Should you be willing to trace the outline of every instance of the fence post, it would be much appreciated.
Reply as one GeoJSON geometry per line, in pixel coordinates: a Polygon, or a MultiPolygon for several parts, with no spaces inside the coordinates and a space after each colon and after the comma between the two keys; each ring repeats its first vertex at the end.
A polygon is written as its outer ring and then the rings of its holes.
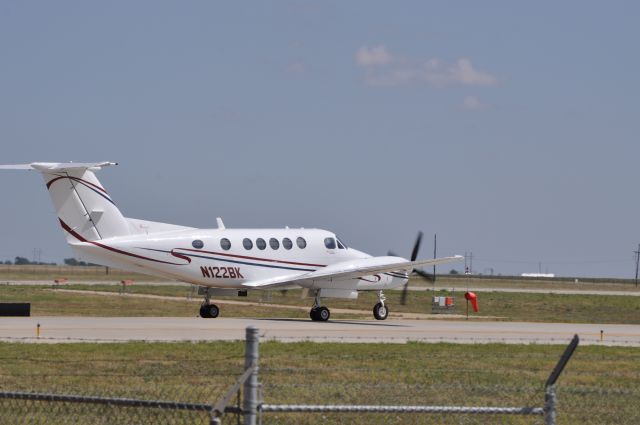
{"type": "Polygon", "coordinates": [[[545,400],[544,411],[545,425],[556,425],[556,398],[555,385],[552,385],[545,388],[545,400]]]}
{"type": "Polygon", "coordinates": [[[579,336],[576,334],[566,348],[561,357],[548,378],[545,384],[545,404],[544,409],[545,425],[555,425],[556,421],[556,402],[557,402],[555,385],[560,375],[563,371],[579,344],[579,336]]]}
{"type": "Polygon", "coordinates": [[[258,329],[252,326],[246,327],[245,356],[245,370],[255,365],[254,371],[245,382],[244,389],[243,412],[245,425],[256,425],[258,400],[257,394],[258,392],[258,371],[259,349],[259,340],[258,329]]]}

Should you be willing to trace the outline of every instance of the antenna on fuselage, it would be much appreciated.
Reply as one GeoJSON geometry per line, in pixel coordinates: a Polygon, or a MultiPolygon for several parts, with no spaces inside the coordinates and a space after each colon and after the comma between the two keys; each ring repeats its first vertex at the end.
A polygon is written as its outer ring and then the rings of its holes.
{"type": "Polygon", "coordinates": [[[218,229],[222,230],[226,229],[226,228],[222,220],[222,218],[218,217],[216,219],[218,229]]]}

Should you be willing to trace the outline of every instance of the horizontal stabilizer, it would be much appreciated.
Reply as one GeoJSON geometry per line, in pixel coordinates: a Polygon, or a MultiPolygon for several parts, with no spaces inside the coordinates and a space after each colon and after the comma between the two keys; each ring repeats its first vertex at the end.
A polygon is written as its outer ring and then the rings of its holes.
{"type": "Polygon", "coordinates": [[[85,169],[92,170],[97,170],[107,166],[116,165],[118,164],[114,162],[84,163],[56,163],[34,162],[36,163],[25,164],[0,165],[0,169],[13,170],[35,170],[43,172],[52,171],[79,170],[85,169]]]}

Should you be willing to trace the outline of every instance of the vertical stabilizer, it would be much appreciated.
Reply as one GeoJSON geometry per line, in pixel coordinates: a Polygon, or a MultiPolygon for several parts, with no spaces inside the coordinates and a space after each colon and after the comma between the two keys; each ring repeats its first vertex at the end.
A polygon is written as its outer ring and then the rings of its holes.
{"type": "Polygon", "coordinates": [[[130,226],[96,177],[94,171],[108,165],[116,165],[113,163],[103,163],[78,164],[70,163],[35,163],[16,166],[4,166],[0,168],[9,169],[33,169],[41,172],[53,203],[61,225],[66,232],[67,241],[71,243],[86,240],[92,241],[130,234],[130,226]]]}

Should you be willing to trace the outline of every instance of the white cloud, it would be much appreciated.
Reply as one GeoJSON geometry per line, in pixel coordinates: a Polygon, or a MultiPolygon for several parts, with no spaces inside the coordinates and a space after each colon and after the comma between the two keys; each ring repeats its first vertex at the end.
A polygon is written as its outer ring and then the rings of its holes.
{"type": "Polygon", "coordinates": [[[470,60],[465,58],[461,58],[448,70],[452,81],[458,82],[462,84],[473,85],[494,85],[497,81],[495,77],[485,72],[482,72],[474,69],[470,60]]]}
{"type": "Polygon", "coordinates": [[[360,48],[356,53],[355,58],[358,65],[367,67],[383,65],[387,65],[393,61],[393,57],[386,49],[384,45],[380,45],[369,48],[365,46],[360,48]]]}
{"type": "Polygon", "coordinates": [[[365,83],[374,86],[396,86],[410,84],[427,84],[432,86],[441,87],[452,85],[462,85],[485,86],[494,85],[498,82],[496,77],[487,72],[477,70],[468,58],[460,58],[452,64],[448,64],[437,58],[430,58],[417,63],[404,59],[402,60],[387,50],[385,46],[381,45],[372,48],[362,47],[356,53],[356,63],[365,68],[365,83]]]}
{"type": "Polygon", "coordinates": [[[468,96],[464,98],[463,103],[463,108],[469,110],[477,110],[484,109],[485,105],[475,96],[468,96]]]}

